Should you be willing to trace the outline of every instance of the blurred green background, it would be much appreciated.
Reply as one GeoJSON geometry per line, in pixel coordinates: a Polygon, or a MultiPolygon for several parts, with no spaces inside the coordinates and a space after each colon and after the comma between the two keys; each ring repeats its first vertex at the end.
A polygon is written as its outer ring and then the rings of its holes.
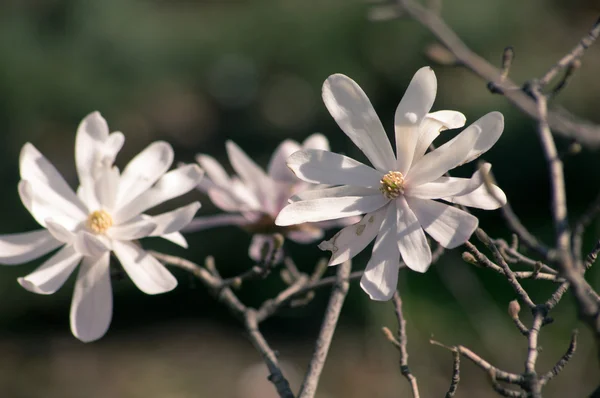
{"type": "MultiPolygon", "coordinates": [[[[326,111],[320,99],[320,85],[331,73],[347,73],[368,93],[385,126],[391,132],[394,111],[413,73],[428,62],[423,51],[434,39],[416,23],[406,19],[374,23],[367,20],[368,4],[357,1],[231,0],[103,0],[5,0],[0,3],[0,155],[1,198],[0,233],[24,232],[37,227],[17,196],[19,149],[29,140],[49,158],[73,186],[77,185],[73,158],[74,136],[78,122],[91,111],[100,110],[112,129],[125,132],[126,143],[117,161],[121,166],[152,141],[164,139],[174,145],[178,162],[192,162],[196,152],[209,153],[226,163],[224,141],[232,139],[263,166],[279,142],[289,137],[300,141],[317,130],[329,138],[334,151],[360,156],[326,111]]],[[[274,397],[259,355],[246,340],[242,329],[190,276],[174,270],[181,285],[171,293],[154,297],[139,292],[127,278],[114,282],[115,308],[111,329],[101,341],[85,345],[71,336],[67,322],[73,280],[51,297],[29,294],[15,280],[33,270],[38,263],[2,268],[0,280],[0,397],[274,397]]],[[[505,370],[521,372],[527,345],[505,312],[513,293],[500,276],[464,264],[457,249],[423,275],[401,271],[400,282],[408,322],[410,363],[424,396],[443,396],[451,376],[451,354],[427,342],[431,336],[448,344],[464,344],[505,370]]],[[[445,0],[442,15],[473,50],[497,65],[505,46],[513,45],[517,54],[510,74],[518,83],[542,74],[586,33],[600,13],[597,1],[445,0]]],[[[527,227],[549,241],[551,237],[547,173],[532,121],[510,107],[502,97],[489,94],[484,83],[463,69],[433,65],[440,83],[435,108],[462,110],[472,122],[489,111],[501,110],[506,116],[505,134],[484,159],[493,163],[496,178],[527,227]]],[[[342,316],[322,380],[321,397],[405,397],[409,390],[397,367],[397,353],[379,332],[383,324],[395,328],[391,303],[372,303],[354,282],[342,316]]],[[[566,296],[555,312],[556,322],[542,330],[539,369],[546,372],[566,349],[572,328],[581,329],[580,348],[572,361],[546,392],[546,397],[588,396],[600,379],[593,344],[586,327],[577,322],[571,298],[566,296]]],[[[284,361],[293,385],[298,385],[311,352],[328,294],[322,291],[307,307],[286,311],[264,325],[265,334],[284,361]]],[[[223,275],[234,275],[252,265],[246,254],[250,236],[231,227],[188,235],[191,248],[186,251],[163,242],[147,241],[144,245],[199,261],[213,254],[223,275]]],[[[589,49],[582,66],[555,103],[600,124],[600,46],[589,49]]],[[[600,185],[598,154],[586,151],[566,161],[568,199],[573,219],[593,199],[600,185]]],[[[465,360],[458,396],[493,396],[485,374],[465,360]]],[[[239,295],[255,306],[284,286],[276,272],[267,281],[246,283],[239,295]]],[[[303,271],[310,271],[322,253],[313,245],[304,248],[290,243],[288,248],[303,271]]],[[[497,212],[478,212],[483,227],[493,236],[511,238],[497,212]]],[[[207,198],[195,191],[168,207],[198,199],[203,203],[199,214],[217,213],[207,198]]],[[[541,282],[526,285],[534,298],[545,300],[552,287],[541,282]]],[[[590,228],[584,247],[590,249],[600,233],[599,223],[590,228]]],[[[592,285],[599,289],[600,272],[589,272],[592,285]]],[[[354,270],[363,268],[369,253],[354,261],[354,270]]],[[[466,165],[461,173],[471,174],[474,165],[466,165]]],[[[559,139],[559,147],[566,148],[569,143],[559,139]]]]}

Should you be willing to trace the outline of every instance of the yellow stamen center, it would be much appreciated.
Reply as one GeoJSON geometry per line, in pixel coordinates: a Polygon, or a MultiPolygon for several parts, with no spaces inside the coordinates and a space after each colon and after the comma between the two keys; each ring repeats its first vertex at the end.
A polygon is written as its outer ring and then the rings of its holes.
{"type": "Polygon", "coordinates": [[[389,199],[396,199],[399,195],[404,193],[404,178],[403,174],[397,171],[391,171],[383,176],[380,181],[381,185],[379,189],[382,193],[385,196],[389,199]]]}
{"type": "Polygon", "coordinates": [[[113,224],[113,220],[111,216],[106,211],[102,210],[96,210],[90,214],[87,221],[87,225],[89,229],[95,233],[100,234],[106,232],[113,224]]]}

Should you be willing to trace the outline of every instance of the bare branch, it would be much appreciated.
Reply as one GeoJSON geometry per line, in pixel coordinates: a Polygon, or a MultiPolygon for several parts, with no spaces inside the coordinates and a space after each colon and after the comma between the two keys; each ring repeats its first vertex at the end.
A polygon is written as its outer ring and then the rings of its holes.
{"type": "Polygon", "coordinates": [[[574,330],[572,334],[570,344],[566,352],[551,370],[540,378],[542,385],[546,384],[549,381],[560,373],[572,357],[577,347],[577,343],[578,331],[574,330]]]}
{"type": "Polygon", "coordinates": [[[457,390],[460,379],[460,355],[458,351],[453,351],[453,370],[450,387],[447,392],[445,398],[453,398],[457,390]]]}

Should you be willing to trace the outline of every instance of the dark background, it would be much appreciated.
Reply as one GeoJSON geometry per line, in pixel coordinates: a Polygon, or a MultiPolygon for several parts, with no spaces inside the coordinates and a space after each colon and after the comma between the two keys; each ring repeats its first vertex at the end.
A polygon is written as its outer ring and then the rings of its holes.
{"type": "MultiPolygon", "coordinates": [[[[369,5],[356,1],[275,1],[7,0],[0,2],[0,233],[24,232],[37,226],[20,202],[17,193],[19,149],[29,140],[76,186],[73,152],[76,125],[89,112],[99,109],[113,130],[123,131],[127,141],[117,161],[120,167],[151,142],[162,138],[175,146],[176,162],[191,162],[197,152],[209,153],[226,164],[224,142],[231,138],[264,167],[277,144],[288,137],[301,141],[315,131],[327,135],[334,151],[361,157],[327,112],[320,99],[321,83],[332,73],[345,73],[358,82],[369,96],[388,131],[392,131],[393,112],[414,72],[421,66],[432,64],[438,77],[438,96],[434,109],[456,109],[465,113],[470,123],[493,109],[505,113],[506,129],[498,144],[484,156],[518,214],[530,229],[550,243],[553,233],[550,220],[547,172],[532,121],[511,107],[503,97],[489,94],[484,83],[464,69],[434,65],[422,55],[434,38],[414,22],[406,19],[374,23],[366,18],[369,5]]],[[[269,397],[272,392],[259,356],[245,339],[242,328],[187,274],[174,270],[181,284],[174,292],[154,297],[142,294],[127,278],[114,283],[115,308],[111,329],[101,341],[85,345],[71,336],[67,322],[73,280],[52,296],[38,296],[22,289],[15,279],[32,271],[39,263],[3,268],[0,277],[0,397],[269,397]]],[[[464,344],[505,370],[521,372],[527,345],[505,312],[513,292],[500,276],[464,264],[457,249],[423,275],[402,271],[399,280],[408,320],[410,362],[425,396],[442,396],[451,378],[451,354],[428,344],[430,336],[449,344],[464,344]]],[[[516,54],[511,75],[518,83],[542,74],[586,33],[600,12],[597,1],[444,0],[442,16],[477,53],[497,64],[506,45],[514,46],[516,54]]],[[[408,386],[397,369],[397,353],[379,332],[383,324],[395,328],[391,303],[371,302],[354,282],[344,310],[323,379],[320,397],[388,397],[408,394],[408,386]]],[[[581,329],[580,348],[562,375],[546,390],[549,397],[589,395],[599,378],[594,346],[586,328],[578,323],[570,296],[556,308],[555,323],[542,330],[540,371],[547,371],[566,349],[572,328],[581,329]]],[[[264,325],[266,336],[280,355],[296,386],[312,350],[327,297],[322,291],[309,306],[284,312],[264,325]]],[[[250,236],[232,227],[189,234],[190,249],[186,251],[164,242],[146,240],[143,245],[201,262],[213,254],[223,275],[234,275],[252,265],[246,254],[250,236]]],[[[589,49],[577,74],[555,103],[600,124],[600,46],[589,49]]],[[[572,218],[581,213],[600,186],[598,153],[584,151],[566,162],[568,199],[572,218]]],[[[465,361],[458,396],[492,396],[485,374],[465,361]]],[[[246,283],[239,295],[255,306],[284,286],[276,272],[267,281],[246,283]]],[[[287,245],[302,270],[310,271],[322,253],[314,246],[287,245]]],[[[497,212],[477,212],[482,226],[493,236],[511,238],[497,212]]],[[[202,200],[201,216],[218,212],[202,194],[194,192],[164,207],[202,200]]],[[[534,299],[545,300],[552,286],[539,282],[527,284],[534,299]]],[[[584,247],[589,250],[598,236],[598,224],[591,225],[584,247]]],[[[368,251],[354,261],[354,269],[365,267],[368,251]]],[[[600,272],[590,271],[591,284],[598,289],[600,272]]],[[[462,174],[471,174],[474,165],[465,165],[462,174]]],[[[562,150],[569,144],[559,139],[562,150]]]]}

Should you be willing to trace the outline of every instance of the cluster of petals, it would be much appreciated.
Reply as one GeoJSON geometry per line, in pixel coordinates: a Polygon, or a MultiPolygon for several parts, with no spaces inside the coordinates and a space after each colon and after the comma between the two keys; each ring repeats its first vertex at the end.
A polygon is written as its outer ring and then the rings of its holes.
{"type": "Polygon", "coordinates": [[[194,189],[202,178],[203,172],[197,165],[190,165],[168,172],[174,158],[172,146],[164,142],[154,142],[131,160],[121,173],[113,163],[124,142],[124,135],[118,131],[109,135],[108,124],[97,111],[86,117],[78,127],[75,145],[75,162],[80,185],[75,193],[51,163],[30,143],[25,144],[20,155],[20,180],[18,191],[23,204],[43,228],[30,232],[0,236],[0,263],[9,265],[25,263],[59,249],[32,273],[18,280],[25,289],[40,294],[52,294],[62,286],[79,264],[70,311],[70,323],[73,334],[82,341],[93,341],[105,335],[112,317],[112,292],[110,274],[110,254],[113,253],[136,286],[148,295],[170,291],[177,286],[177,280],[157,259],[142,249],[136,241],[146,237],[161,237],[185,247],[187,243],[179,231],[189,223],[200,206],[198,202],[158,215],[148,216],[145,211],[194,189]]]}
{"type": "Polygon", "coordinates": [[[342,220],[313,224],[302,224],[284,228],[275,226],[274,221],[279,213],[287,204],[292,195],[314,188],[314,184],[307,183],[297,178],[286,165],[286,159],[292,154],[300,150],[316,150],[325,151],[329,150],[329,143],[322,134],[312,134],[301,144],[292,140],[284,140],[275,151],[270,160],[266,172],[258,165],[237,145],[231,141],[226,142],[227,154],[235,175],[230,176],[216,159],[206,154],[199,154],[196,159],[205,171],[206,175],[197,187],[209,196],[214,205],[227,213],[195,218],[184,231],[189,232],[220,226],[233,225],[247,230],[254,234],[249,249],[249,256],[256,261],[261,261],[263,246],[269,242],[273,233],[281,233],[287,238],[298,243],[311,243],[323,238],[323,229],[339,225],[349,225],[349,220],[342,220]]]}
{"type": "Polygon", "coordinates": [[[319,248],[332,251],[330,265],[338,264],[355,256],[375,238],[373,250],[361,281],[361,286],[374,300],[389,300],[396,289],[400,259],[410,268],[425,273],[432,261],[432,254],[425,233],[445,248],[454,248],[467,241],[478,225],[478,218],[450,204],[455,204],[484,209],[495,209],[505,204],[506,198],[501,189],[485,180],[491,165],[485,163],[469,178],[448,177],[446,172],[475,159],[492,147],[501,135],[504,125],[502,113],[494,112],[485,115],[456,136],[434,150],[426,152],[442,130],[464,127],[466,118],[460,112],[450,111],[430,112],[436,96],[437,84],[435,74],[428,66],[417,71],[396,110],[394,124],[395,130],[396,156],[378,117],[365,93],[352,79],[340,74],[330,76],[323,85],[323,99],[327,108],[340,127],[369,160],[372,167],[345,156],[320,149],[304,149],[294,153],[287,160],[288,165],[298,177],[307,182],[335,186],[298,193],[279,214],[275,224],[282,226],[336,219],[365,214],[360,222],[343,229],[330,240],[322,243],[319,248]]]}

